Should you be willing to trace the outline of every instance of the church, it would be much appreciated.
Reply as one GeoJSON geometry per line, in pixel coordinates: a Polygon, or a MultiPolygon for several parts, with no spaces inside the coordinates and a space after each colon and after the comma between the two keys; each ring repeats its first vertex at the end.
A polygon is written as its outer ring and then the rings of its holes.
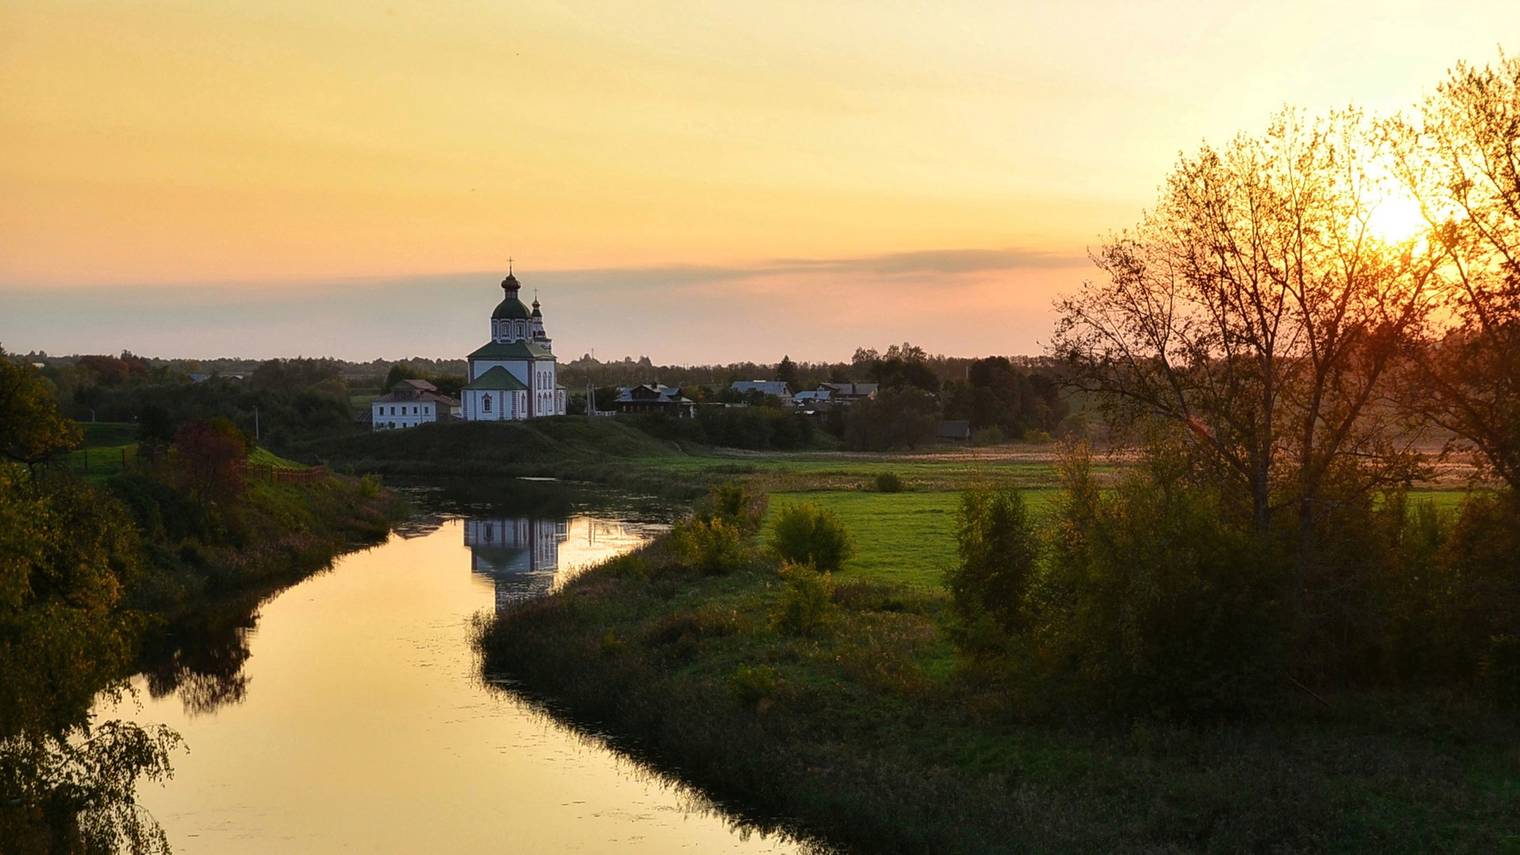
{"type": "Polygon", "coordinates": [[[567,391],[557,384],[557,361],[544,326],[540,303],[535,296],[530,310],[519,298],[520,284],[509,268],[509,273],[501,283],[505,295],[490,317],[490,341],[467,356],[467,383],[461,389],[461,418],[467,421],[495,421],[518,420],[566,414],[567,391]]]}

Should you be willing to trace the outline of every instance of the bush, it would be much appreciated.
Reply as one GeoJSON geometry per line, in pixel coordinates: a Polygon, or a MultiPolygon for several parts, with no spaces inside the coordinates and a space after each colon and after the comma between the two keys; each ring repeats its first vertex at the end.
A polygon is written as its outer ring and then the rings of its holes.
{"type": "Polygon", "coordinates": [[[684,562],[707,575],[717,575],[726,573],[742,565],[746,558],[742,535],[737,525],[718,519],[689,518],[676,525],[672,533],[673,546],[684,562]]]}
{"type": "Polygon", "coordinates": [[[744,706],[757,707],[771,702],[781,690],[782,682],[779,672],[773,667],[766,665],[739,665],[731,674],[729,680],[730,689],[736,700],[744,706]]]}
{"type": "Polygon", "coordinates": [[[986,617],[1008,634],[1022,629],[1026,597],[1039,553],[1037,537],[1020,492],[1006,489],[979,489],[962,493],[957,525],[959,564],[947,574],[947,583],[957,616],[967,627],[986,617]]]}
{"type": "Polygon", "coordinates": [[[750,533],[758,529],[767,505],[767,496],[749,491],[741,481],[729,481],[713,487],[703,503],[699,515],[733,524],[743,532],[750,533]]]}
{"type": "Polygon", "coordinates": [[[978,429],[972,434],[972,444],[979,446],[999,445],[1006,442],[1006,434],[1000,426],[994,425],[992,426],[978,429]]]}
{"type": "Polygon", "coordinates": [[[780,570],[783,586],[781,598],[774,614],[774,623],[780,631],[794,635],[815,636],[823,633],[833,624],[836,608],[833,600],[833,587],[831,579],[810,565],[784,562],[780,570]]]}
{"type": "Polygon", "coordinates": [[[884,472],[875,476],[874,483],[877,492],[886,493],[897,493],[904,491],[904,482],[899,476],[891,472],[884,472]]]}
{"type": "Polygon", "coordinates": [[[1061,467],[1068,476],[1067,495],[1058,505],[1050,558],[1026,597],[1023,634],[1034,678],[1045,695],[1065,693],[1093,709],[1128,714],[1192,717],[1231,714],[1268,702],[1284,682],[1283,627],[1278,607],[1285,569],[1272,544],[1227,521],[1214,494],[1194,486],[1173,461],[1152,459],[1128,477],[1110,497],[1096,496],[1088,467],[1080,461],[1061,467]]]}
{"type": "Polygon", "coordinates": [[[847,530],[833,513],[810,503],[788,504],[781,508],[771,526],[770,547],[781,559],[797,564],[808,564],[822,572],[838,571],[854,551],[852,540],[847,530]]]}

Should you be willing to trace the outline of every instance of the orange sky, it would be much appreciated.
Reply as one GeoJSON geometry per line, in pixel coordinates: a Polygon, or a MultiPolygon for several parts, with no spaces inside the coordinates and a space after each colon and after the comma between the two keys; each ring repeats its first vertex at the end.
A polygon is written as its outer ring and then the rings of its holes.
{"type": "Polygon", "coordinates": [[[1515,3],[881,3],[414,3],[327,2],[42,3],[12,0],[0,8],[0,344],[11,350],[131,350],[168,355],[329,353],[352,358],[461,355],[478,343],[508,254],[527,284],[540,284],[558,351],[679,361],[845,357],[857,346],[910,338],[937,352],[1035,352],[1049,325],[1049,297],[1086,276],[1082,253],[1103,232],[1133,222],[1180,149],[1259,127],[1285,101],[1317,110],[1353,102],[1378,110],[1409,105],[1458,58],[1487,62],[1520,21],[1515,3]],[[403,304],[421,330],[396,321],[403,304]]]}

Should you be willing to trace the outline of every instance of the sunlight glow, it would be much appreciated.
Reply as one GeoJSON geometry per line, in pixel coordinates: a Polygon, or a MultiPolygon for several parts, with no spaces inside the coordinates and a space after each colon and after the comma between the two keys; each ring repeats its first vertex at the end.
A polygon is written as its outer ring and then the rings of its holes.
{"type": "Polygon", "coordinates": [[[1421,237],[1428,227],[1419,205],[1416,201],[1406,196],[1391,196],[1381,201],[1371,212],[1367,222],[1367,228],[1372,235],[1382,241],[1391,244],[1401,244],[1414,241],[1421,237]]]}

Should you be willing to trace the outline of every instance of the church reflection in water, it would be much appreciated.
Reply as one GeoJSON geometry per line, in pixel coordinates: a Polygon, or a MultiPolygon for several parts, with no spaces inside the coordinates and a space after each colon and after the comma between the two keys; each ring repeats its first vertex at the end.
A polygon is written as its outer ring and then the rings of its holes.
{"type": "Polygon", "coordinates": [[[464,540],[471,553],[471,572],[489,577],[495,585],[497,611],[549,592],[553,588],[559,565],[559,547],[568,537],[569,521],[521,518],[472,518],[465,521],[464,540]]]}
{"type": "Polygon", "coordinates": [[[490,580],[494,587],[496,611],[501,612],[525,601],[551,592],[581,570],[646,543],[654,531],[665,527],[589,516],[576,516],[566,520],[519,517],[474,517],[464,520],[464,541],[471,554],[471,572],[490,580]]]}

